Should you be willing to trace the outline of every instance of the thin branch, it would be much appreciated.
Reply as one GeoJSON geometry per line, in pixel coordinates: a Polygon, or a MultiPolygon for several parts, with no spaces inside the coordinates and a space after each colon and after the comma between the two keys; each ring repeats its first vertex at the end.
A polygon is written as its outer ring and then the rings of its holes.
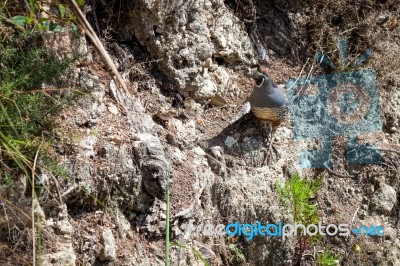
{"type": "Polygon", "coordinates": [[[354,213],[350,224],[352,225],[354,221],[358,211],[360,207],[358,206],[355,212],[354,213]]]}
{"type": "Polygon", "coordinates": [[[31,265],[35,266],[36,262],[36,243],[35,224],[35,207],[36,199],[35,201],[36,196],[35,189],[35,175],[36,165],[40,149],[43,143],[41,143],[36,152],[34,159],[32,170],[32,215],[31,213],[32,219],[32,229],[33,249],[32,247],[33,253],[33,264],[31,265]]]}
{"type": "MultiPolygon", "coordinates": [[[[44,88],[40,89],[36,89],[24,91],[13,91],[13,93],[17,94],[30,93],[43,92],[60,91],[66,91],[70,90],[76,92],[83,93],[80,91],[75,89],[67,88],[44,88]]],[[[1,97],[1,93],[0,95],[1,97]]]]}
{"type": "Polygon", "coordinates": [[[26,265],[30,266],[31,264],[26,260],[19,254],[16,252],[14,248],[10,248],[6,245],[0,242],[0,247],[5,249],[9,251],[9,252],[17,255],[26,265]]]}
{"type": "Polygon", "coordinates": [[[341,174],[336,172],[329,168],[326,168],[328,172],[338,177],[345,178],[352,178],[355,176],[341,174]]]}
{"type": "Polygon", "coordinates": [[[380,151],[391,152],[395,153],[400,155],[400,151],[393,150],[389,149],[383,149],[379,148],[380,151]]]}
{"type": "Polygon", "coordinates": [[[94,46],[105,60],[107,64],[115,75],[118,82],[121,86],[125,93],[130,96],[130,93],[126,84],[122,77],[115,66],[110,56],[106,50],[95,32],[87,20],[79,7],[74,0],[68,0],[70,7],[72,11],[76,15],[78,24],[83,30],[86,35],[87,35],[94,46]]]}
{"type": "Polygon", "coordinates": [[[31,216],[30,218],[29,214],[25,213],[22,209],[15,205],[10,201],[5,198],[3,198],[0,194],[0,200],[4,201],[7,204],[13,207],[12,209],[11,207],[10,209],[17,218],[24,223],[20,217],[13,211],[13,209],[14,208],[19,211],[22,214],[29,220],[31,220],[31,216]]]}

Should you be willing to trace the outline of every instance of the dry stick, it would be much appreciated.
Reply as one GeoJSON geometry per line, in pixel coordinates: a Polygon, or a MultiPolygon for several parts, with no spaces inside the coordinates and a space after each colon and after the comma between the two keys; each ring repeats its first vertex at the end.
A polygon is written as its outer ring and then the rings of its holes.
{"type": "Polygon", "coordinates": [[[341,174],[336,172],[329,168],[326,168],[327,171],[332,174],[338,177],[343,178],[352,178],[355,176],[341,174]]]}
{"type": "Polygon", "coordinates": [[[354,213],[350,224],[352,225],[356,217],[358,211],[360,207],[358,206],[355,212],[354,213]]]}
{"type": "Polygon", "coordinates": [[[50,174],[52,175],[50,175],[54,182],[56,186],[57,192],[57,193],[59,197],[60,202],[58,202],[61,207],[64,203],[63,202],[61,191],[61,188],[59,183],[57,179],[54,175],[50,174]]]}
{"type": "Polygon", "coordinates": [[[105,60],[106,60],[107,64],[116,76],[116,79],[123,89],[126,94],[130,96],[127,85],[118,71],[113,62],[111,58],[107,52],[91,26],[78,6],[74,0],[68,0],[69,3],[72,10],[75,14],[77,18],[78,25],[80,25],[94,46],[105,60]]]}
{"type": "Polygon", "coordinates": [[[383,149],[377,148],[380,150],[386,152],[392,152],[400,155],[400,151],[393,150],[389,149],[383,149]]]}
{"type": "Polygon", "coordinates": [[[322,164],[325,166],[327,171],[332,174],[341,178],[352,178],[355,176],[341,174],[336,172],[329,168],[327,164],[326,163],[322,164]]]}
{"type": "Polygon", "coordinates": [[[2,206],[4,211],[5,219],[7,222],[8,232],[10,237],[11,232],[10,223],[10,219],[8,217],[6,209],[4,204],[2,202],[1,206],[2,206]]]}
{"type": "Polygon", "coordinates": [[[22,260],[26,265],[31,266],[31,264],[26,260],[19,254],[18,255],[14,248],[10,248],[6,245],[0,242],[0,247],[8,250],[9,252],[14,254],[22,260]]]}
{"type": "Polygon", "coordinates": [[[272,158],[272,146],[273,138],[272,140],[273,136],[273,127],[271,122],[269,122],[269,144],[267,152],[265,162],[264,160],[264,164],[268,163],[269,154],[272,158]]]}
{"type": "Polygon", "coordinates": [[[16,214],[13,210],[14,207],[18,212],[19,212],[25,216],[28,220],[31,220],[31,217],[21,209],[19,208],[15,205],[10,202],[12,201],[6,200],[8,199],[2,197],[0,193],[0,200],[5,202],[7,204],[11,206],[13,208],[10,208],[10,209],[17,218],[21,221],[23,220],[17,215],[16,214]]]}
{"type": "MultiPolygon", "coordinates": [[[[48,88],[34,89],[26,91],[15,91],[12,93],[18,94],[42,92],[60,91],[64,91],[69,90],[73,91],[77,93],[83,93],[78,90],[74,89],[72,89],[69,87],[65,88],[48,88]]],[[[2,95],[1,93],[0,96],[2,95]]]]}
{"type": "Polygon", "coordinates": [[[33,244],[32,242],[33,250],[33,264],[31,265],[35,266],[36,260],[35,261],[36,251],[36,244],[35,225],[35,181],[35,173],[36,165],[39,153],[42,143],[41,143],[36,152],[34,159],[32,170],[32,215],[32,234],[33,244]]]}
{"type": "MultiPolygon", "coordinates": [[[[286,89],[289,90],[297,83],[301,76],[309,60],[309,58],[307,58],[307,60],[305,64],[303,66],[300,72],[300,73],[293,84],[288,88],[286,89]]],[[[294,98],[298,96],[300,93],[304,86],[303,86],[295,96],[292,100],[291,103],[293,102],[294,98]]]]}

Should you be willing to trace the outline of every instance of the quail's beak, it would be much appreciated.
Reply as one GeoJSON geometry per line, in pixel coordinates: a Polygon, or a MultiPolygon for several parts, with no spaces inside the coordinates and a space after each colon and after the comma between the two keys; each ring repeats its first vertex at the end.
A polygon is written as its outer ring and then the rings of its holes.
{"type": "Polygon", "coordinates": [[[253,72],[253,75],[252,75],[254,79],[255,79],[257,84],[260,84],[263,80],[263,76],[256,68],[253,72]]]}
{"type": "Polygon", "coordinates": [[[256,80],[257,79],[261,78],[261,73],[256,69],[254,69],[253,72],[253,76],[256,80]]]}

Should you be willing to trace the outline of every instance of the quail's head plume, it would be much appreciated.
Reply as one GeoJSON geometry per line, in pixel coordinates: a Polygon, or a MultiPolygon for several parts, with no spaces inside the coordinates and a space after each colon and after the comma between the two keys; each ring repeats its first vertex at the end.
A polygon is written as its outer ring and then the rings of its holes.
{"type": "Polygon", "coordinates": [[[259,68],[253,72],[253,76],[256,82],[252,92],[249,99],[252,111],[257,118],[261,120],[267,122],[271,122],[275,126],[279,125],[283,121],[287,115],[288,111],[288,101],[285,93],[283,87],[275,85],[271,79],[263,68],[259,68]]]}

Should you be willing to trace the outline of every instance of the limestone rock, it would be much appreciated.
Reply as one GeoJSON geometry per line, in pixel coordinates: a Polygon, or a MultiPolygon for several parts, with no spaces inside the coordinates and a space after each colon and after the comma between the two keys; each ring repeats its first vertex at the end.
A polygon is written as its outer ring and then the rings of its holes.
{"type": "Polygon", "coordinates": [[[373,210],[387,214],[391,212],[392,209],[396,203],[397,194],[394,188],[388,185],[383,183],[380,187],[375,193],[372,200],[372,204],[373,210]]]}
{"type": "Polygon", "coordinates": [[[111,261],[115,260],[116,256],[116,250],[115,239],[112,232],[110,228],[105,228],[102,234],[101,240],[102,244],[102,249],[100,253],[100,259],[104,261],[111,261]]]}
{"type": "Polygon", "coordinates": [[[223,0],[187,1],[179,1],[141,0],[130,5],[131,9],[127,11],[130,23],[121,24],[120,31],[123,38],[130,39],[134,34],[154,58],[162,58],[159,67],[169,78],[175,82],[179,91],[200,98],[211,98],[216,92],[220,93],[227,89],[229,74],[217,65],[242,64],[249,65],[255,63],[252,45],[244,26],[235,15],[233,11],[228,9],[223,0]]]}
{"type": "Polygon", "coordinates": [[[58,243],[59,251],[55,253],[43,255],[41,265],[46,266],[75,266],[76,256],[74,253],[74,251],[71,243],[66,244],[58,243]]]}
{"type": "Polygon", "coordinates": [[[158,138],[149,134],[145,133],[138,136],[139,140],[135,142],[134,146],[134,150],[135,158],[138,161],[141,168],[143,177],[142,181],[145,189],[151,196],[156,197],[163,199],[169,182],[172,168],[171,164],[168,160],[165,155],[163,146],[158,138]]]}

